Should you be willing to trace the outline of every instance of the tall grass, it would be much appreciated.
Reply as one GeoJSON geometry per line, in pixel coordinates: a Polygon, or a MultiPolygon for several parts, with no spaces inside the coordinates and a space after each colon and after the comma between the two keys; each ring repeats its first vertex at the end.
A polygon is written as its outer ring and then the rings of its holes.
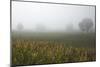
{"type": "Polygon", "coordinates": [[[84,47],[80,47],[66,46],[68,44],[61,42],[46,40],[39,40],[23,39],[13,39],[12,44],[12,63],[15,65],[19,65],[34,64],[45,64],[58,63],[73,62],[88,61],[95,61],[96,59],[95,48],[84,47]]]}

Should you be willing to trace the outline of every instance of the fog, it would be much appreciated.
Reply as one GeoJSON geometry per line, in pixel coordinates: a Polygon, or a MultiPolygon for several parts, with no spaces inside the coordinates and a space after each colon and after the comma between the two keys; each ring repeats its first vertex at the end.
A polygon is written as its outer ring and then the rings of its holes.
{"type": "Polygon", "coordinates": [[[75,31],[78,30],[76,31],[80,30],[79,25],[80,22],[85,18],[90,18],[93,22],[94,26],[93,24],[93,28],[95,28],[95,7],[93,6],[85,6],[73,5],[53,4],[43,3],[39,3],[21,2],[13,1],[12,4],[12,29],[14,30],[18,30],[17,27],[18,24],[22,24],[23,26],[23,30],[39,31],[66,31],[70,30],[68,31],[73,30],[75,31]]]}

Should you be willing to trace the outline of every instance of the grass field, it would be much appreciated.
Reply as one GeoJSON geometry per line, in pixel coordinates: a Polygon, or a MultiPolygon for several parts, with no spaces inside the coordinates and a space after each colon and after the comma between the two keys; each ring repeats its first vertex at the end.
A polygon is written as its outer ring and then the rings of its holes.
{"type": "Polygon", "coordinates": [[[96,59],[96,43],[95,34],[93,33],[76,33],[72,34],[68,33],[70,34],[64,33],[31,33],[33,32],[29,33],[24,32],[24,34],[22,33],[14,33],[13,31],[12,36],[12,64],[15,65],[19,65],[40,64],[44,64],[61,63],[77,62],[90,61],[95,61],[96,59]]]}

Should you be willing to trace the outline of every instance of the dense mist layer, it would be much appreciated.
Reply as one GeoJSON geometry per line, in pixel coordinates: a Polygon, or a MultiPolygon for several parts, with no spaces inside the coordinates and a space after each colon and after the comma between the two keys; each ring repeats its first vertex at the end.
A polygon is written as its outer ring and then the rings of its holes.
{"type": "Polygon", "coordinates": [[[47,32],[51,31],[49,32],[54,31],[62,31],[66,32],[71,31],[81,31],[80,26],[79,28],[79,23],[82,22],[83,19],[87,18],[92,19],[90,20],[94,23],[93,24],[92,30],[95,30],[95,7],[93,6],[85,6],[71,5],[67,5],[55,4],[41,3],[37,3],[21,2],[13,1],[12,4],[12,30],[22,30],[20,31],[24,30],[23,31],[27,30],[28,31],[33,31],[37,32],[38,31],[43,32],[43,31],[47,32]]]}

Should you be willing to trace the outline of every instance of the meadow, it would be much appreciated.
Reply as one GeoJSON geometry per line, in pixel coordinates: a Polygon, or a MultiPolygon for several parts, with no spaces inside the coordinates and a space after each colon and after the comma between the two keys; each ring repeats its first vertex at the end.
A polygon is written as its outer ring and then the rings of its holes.
{"type": "Polygon", "coordinates": [[[28,32],[24,32],[20,33],[12,32],[11,40],[12,48],[12,64],[15,65],[27,65],[34,64],[32,65],[43,64],[48,64],[65,63],[80,62],[91,61],[95,61],[96,59],[96,44],[95,33],[64,33],[66,32],[62,33],[57,33],[59,32],[53,33],[40,33],[28,32]]]}

